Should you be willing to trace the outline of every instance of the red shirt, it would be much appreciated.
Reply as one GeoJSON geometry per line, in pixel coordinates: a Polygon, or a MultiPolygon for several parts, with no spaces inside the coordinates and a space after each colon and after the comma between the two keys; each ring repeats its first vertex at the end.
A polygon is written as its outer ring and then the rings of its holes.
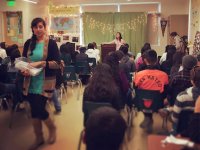
{"type": "Polygon", "coordinates": [[[152,90],[156,90],[161,92],[161,94],[164,90],[164,85],[167,85],[168,83],[168,76],[165,72],[158,70],[153,70],[147,69],[142,71],[141,71],[135,74],[135,78],[133,82],[135,83],[135,87],[136,85],[139,89],[152,90]]]}

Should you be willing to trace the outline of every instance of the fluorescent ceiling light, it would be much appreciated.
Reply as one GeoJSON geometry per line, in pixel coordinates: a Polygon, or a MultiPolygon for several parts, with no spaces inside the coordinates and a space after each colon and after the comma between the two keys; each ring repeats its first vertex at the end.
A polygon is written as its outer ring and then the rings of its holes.
{"type": "Polygon", "coordinates": [[[35,4],[37,4],[37,1],[31,0],[24,0],[22,1],[29,2],[35,4]]]}

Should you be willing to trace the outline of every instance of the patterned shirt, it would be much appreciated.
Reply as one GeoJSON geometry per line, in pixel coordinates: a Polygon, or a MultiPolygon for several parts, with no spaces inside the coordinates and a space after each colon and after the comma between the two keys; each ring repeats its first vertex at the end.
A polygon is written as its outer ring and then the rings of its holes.
{"type": "Polygon", "coordinates": [[[178,95],[175,102],[173,109],[172,116],[172,120],[174,123],[178,123],[179,116],[182,110],[194,110],[195,102],[194,98],[193,100],[193,95],[192,91],[193,87],[191,87],[187,89],[179,94],[178,95]]]}

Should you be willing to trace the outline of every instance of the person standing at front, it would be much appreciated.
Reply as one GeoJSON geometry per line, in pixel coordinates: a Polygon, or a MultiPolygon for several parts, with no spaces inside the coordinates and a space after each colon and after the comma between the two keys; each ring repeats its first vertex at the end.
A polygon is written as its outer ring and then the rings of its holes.
{"type": "Polygon", "coordinates": [[[55,88],[56,78],[56,69],[58,69],[60,64],[59,51],[56,42],[50,39],[46,33],[46,25],[45,21],[41,18],[33,18],[31,25],[32,33],[33,33],[32,37],[25,42],[23,52],[23,57],[27,57],[29,61],[29,65],[36,68],[44,68],[39,74],[35,76],[31,76],[28,70],[21,71],[25,78],[24,79],[23,91],[24,95],[26,95],[31,107],[32,123],[34,131],[36,138],[34,144],[28,150],[35,150],[44,143],[44,139],[42,129],[42,122],[43,120],[48,129],[49,133],[48,143],[53,144],[56,140],[56,127],[45,108],[47,100],[51,97],[55,88]]]}
{"type": "Polygon", "coordinates": [[[104,43],[105,44],[116,44],[116,50],[120,50],[119,49],[122,45],[126,44],[125,39],[124,41],[120,32],[117,32],[114,40],[113,41],[104,43]]]}

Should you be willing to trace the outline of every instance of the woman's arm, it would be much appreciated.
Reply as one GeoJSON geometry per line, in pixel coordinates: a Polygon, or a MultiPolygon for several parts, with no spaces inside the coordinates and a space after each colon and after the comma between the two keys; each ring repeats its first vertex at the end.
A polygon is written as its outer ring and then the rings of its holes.
{"type": "Polygon", "coordinates": [[[48,56],[47,58],[45,67],[52,69],[59,69],[60,65],[60,56],[59,52],[58,47],[55,41],[50,39],[49,41],[48,50],[48,56]]]}
{"type": "Polygon", "coordinates": [[[126,44],[125,40],[121,39],[121,43],[124,44],[126,44]]]}
{"type": "Polygon", "coordinates": [[[115,40],[114,40],[110,42],[104,42],[101,44],[115,44],[115,40]]]}

